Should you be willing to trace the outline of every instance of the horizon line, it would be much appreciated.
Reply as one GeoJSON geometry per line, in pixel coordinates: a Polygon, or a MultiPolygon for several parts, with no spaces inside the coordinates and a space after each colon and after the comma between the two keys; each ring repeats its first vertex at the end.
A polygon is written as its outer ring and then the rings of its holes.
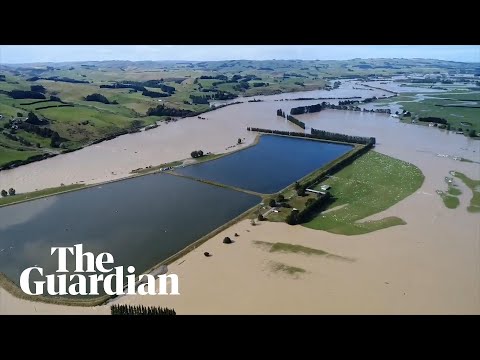
{"type": "Polygon", "coordinates": [[[263,62],[264,61],[316,61],[320,62],[337,61],[367,60],[430,60],[457,63],[480,64],[480,61],[468,61],[448,60],[433,58],[421,58],[423,57],[415,58],[389,57],[376,57],[368,58],[357,57],[349,59],[298,59],[293,58],[275,59],[276,58],[268,59],[242,59],[208,60],[189,60],[183,59],[173,60],[169,59],[155,60],[148,59],[138,60],[116,59],[104,60],[83,60],[61,61],[35,61],[29,62],[7,63],[0,63],[0,66],[17,65],[47,64],[56,64],[73,63],[92,62],[98,63],[107,62],[114,62],[114,61],[135,63],[142,62],[194,62],[199,63],[218,62],[241,61],[263,62]]]}

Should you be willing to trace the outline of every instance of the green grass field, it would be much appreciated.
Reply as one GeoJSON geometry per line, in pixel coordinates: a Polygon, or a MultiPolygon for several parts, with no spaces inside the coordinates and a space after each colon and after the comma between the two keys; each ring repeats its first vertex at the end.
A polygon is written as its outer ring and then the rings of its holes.
{"type": "Polygon", "coordinates": [[[472,197],[470,201],[470,205],[467,207],[467,211],[474,213],[480,212],[480,180],[475,180],[470,178],[462,173],[458,172],[451,172],[452,175],[458,178],[464,182],[466,186],[472,190],[472,197]]]}
{"type": "Polygon", "coordinates": [[[37,191],[26,193],[17,194],[13,196],[9,196],[0,198],[0,207],[3,206],[8,205],[12,203],[21,202],[47,196],[53,195],[59,193],[70,191],[78,189],[85,187],[85,184],[74,184],[70,185],[67,185],[53,188],[49,188],[37,191]]]}
{"type": "MultiPolygon", "coordinates": [[[[451,104],[464,106],[456,100],[450,100],[443,98],[441,99],[429,99],[419,102],[398,101],[398,105],[402,105],[403,109],[412,113],[412,117],[403,118],[402,121],[407,122],[411,122],[412,118],[416,116],[421,117],[438,117],[446,119],[451,126],[451,130],[459,130],[468,131],[473,129],[477,132],[480,132],[480,108],[458,107],[451,107],[435,106],[438,105],[447,105],[451,104]],[[473,124],[470,126],[466,126],[461,122],[467,122],[473,124]]],[[[467,99],[474,96],[468,93],[459,97],[467,99]]],[[[454,95],[448,93],[442,96],[449,97],[454,95]]],[[[431,96],[438,96],[436,93],[431,96]]]]}
{"type": "Polygon", "coordinates": [[[1,149],[0,147],[0,165],[2,165],[15,160],[25,160],[31,156],[41,154],[39,153],[41,152],[32,150],[30,151],[21,151],[2,147],[1,149]]]}
{"type": "Polygon", "coordinates": [[[303,226],[314,229],[323,230],[334,233],[348,235],[363,234],[393,226],[405,224],[403,220],[397,217],[389,217],[373,221],[361,221],[367,217],[387,209],[418,190],[424,181],[424,175],[416,166],[373,151],[370,151],[330,178],[316,187],[318,190],[323,183],[331,186],[330,192],[337,200],[326,209],[333,209],[341,205],[345,206],[326,213],[321,213],[303,226]]]}

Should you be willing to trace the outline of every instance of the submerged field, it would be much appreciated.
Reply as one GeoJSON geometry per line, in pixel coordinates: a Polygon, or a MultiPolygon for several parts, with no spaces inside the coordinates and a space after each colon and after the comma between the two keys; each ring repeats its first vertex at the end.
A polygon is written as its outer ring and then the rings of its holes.
{"type": "Polygon", "coordinates": [[[336,174],[318,185],[315,189],[319,190],[321,185],[326,184],[331,186],[330,192],[335,197],[335,201],[327,208],[328,212],[322,212],[304,226],[314,229],[323,230],[334,233],[348,235],[362,234],[397,225],[406,224],[403,220],[397,217],[389,217],[378,220],[361,221],[363,219],[387,209],[419,189],[424,179],[422,172],[415,166],[406,162],[383,155],[374,151],[370,151],[336,174]]]}
{"type": "Polygon", "coordinates": [[[466,186],[472,191],[472,195],[469,206],[467,207],[467,211],[471,212],[476,213],[480,212],[480,180],[475,180],[470,178],[464,174],[460,172],[451,172],[452,175],[458,178],[465,183],[466,186]]]}

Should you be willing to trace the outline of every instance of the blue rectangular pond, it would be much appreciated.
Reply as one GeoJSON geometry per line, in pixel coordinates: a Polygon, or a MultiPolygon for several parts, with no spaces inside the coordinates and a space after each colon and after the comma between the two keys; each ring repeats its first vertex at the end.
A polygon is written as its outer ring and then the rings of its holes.
{"type": "Polygon", "coordinates": [[[262,135],[256,145],[215,160],[176,169],[177,173],[201,179],[208,180],[244,189],[266,194],[277,192],[311,172],[321,167],[343,155],[352,149],[354,145],[332,143],[300,138],[270,135],[262,135]]]}

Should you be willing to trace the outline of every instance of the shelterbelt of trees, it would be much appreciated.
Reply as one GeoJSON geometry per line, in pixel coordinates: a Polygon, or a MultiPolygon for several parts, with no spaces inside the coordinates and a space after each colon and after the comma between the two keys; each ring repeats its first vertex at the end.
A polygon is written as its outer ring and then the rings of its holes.
{"type": "Polygon", "coordinates": [[[253,127],[247,127],[247,131],[253,131],[270,134],[284,135],[289,136],[302,137],[314,139],[327,140],[343,142],[356,144],[360,144],[373,146],[376,142],[376,137],[367,137],[353,136],[344,134],[328,132],[312,128],[311,130],[311,134],[298,132],[293,132],[277,130],[259,128],[253,127]]]}
{"type": "MultiPolygon", "coordinates": [[[[291,109],[290,114],[292,115],[296,115],[308,113],[312,113],[319,112],[325,109],[347,110],[352,111],[362,111],[362,110],[357,104],[363,104],[371,102],[377,100],[377,97],[373,97],[371,98],[367,98],[362,101],[350,100],[339,101],[339,105],[335,105],[324,101],[324,102],[317,104],[313,105],[296,107],[291,109]]],[[[367,112],[371,112],[384,113],[390,114],[392,110],[388,109],[381,109],[369,110],[363,109],[363,111],[367,112]]]]}

